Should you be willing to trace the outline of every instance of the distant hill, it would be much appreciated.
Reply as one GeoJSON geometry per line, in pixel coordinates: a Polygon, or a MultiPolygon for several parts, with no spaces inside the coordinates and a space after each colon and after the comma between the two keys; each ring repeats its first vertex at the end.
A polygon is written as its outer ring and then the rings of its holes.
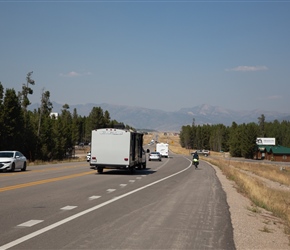
{"type": "MultiPolygon", "coordinates": [[[[111,118],[138,129],[145,129],[161,131],[166,131],[179,132],[184,125],[191,125],[194,119],[196,125],[209,124],[223,124],[229,127],[234,121],[238,124],[254,122],[257,123],[259,118],[263,114],[265,115],[266,121],[272,121],[276,119],[280,121],[285,120],[290,120],[290,113],[282,113],[256,109],[249,111],[235,111],[217,106],[213,106],[206,104],[204,104],[190,108],[183,108],[178,111],[170,112],[154,109],[121,105],[114,105],[106,103],[99,104],[89,103],[88,104],[70,105],[70,111],[72,112],[76,108],[78,114],[82,116],[88,116],[90,113],[93,107],[101,107],[104,111],[107,110],[110,114],[111,118]]],[[[61,112],[63,104],[53,102],[53,112],[61,112]]],[[[37,109],[40,104],[30,105],[30,110],[37,109]]]]}

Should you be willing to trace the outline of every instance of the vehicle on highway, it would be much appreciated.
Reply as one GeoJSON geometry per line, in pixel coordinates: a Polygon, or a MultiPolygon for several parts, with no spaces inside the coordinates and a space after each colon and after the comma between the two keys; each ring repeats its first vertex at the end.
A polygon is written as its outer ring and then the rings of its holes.
{"type": "Polygon", "coordinates": [[[17,151],[0,151],[0,170],[3,171],[9,171],[13,172],[14,170],[19,169],[22,171],[26,171],[27,164],[27,160],[26,158],[21,152],[17,151]]]}
{"type": "Polygon", "coordinates": [[[168,151],[169,151],[168,147],[168,143],[157,143],[156,146],[156,151],[160,153],[162,157],[168,158],[168,151]]]}
{"type": "Polygon", "coordinates": [[[153,145],[155,142],[153,138],[148,144],[149,145],[153,145]]]}
{"type": "Polygon", "coordinates": [[[129,170],[132,174],[135,170],[135,168],[139,168],[146,169],[146,162],[144,162],[143,133],[136,132],[123,128],[100,128],[92,131],[91,151],[90,168],[98,171],[98,173],[102,173],[104,169],[120,169],[129,170]]]}
{"type": "Polygon", "coordinates": [[[90,162],[91,154],[91,152],[88,152],[87,155],[87,162],[90,162]]]}
{"type": "Polygon", "coordinates": [[[158,152],[150,152],[149,155],[149,161],[154,160],[156,160],[161,161],[162,159],[161,158],[161,154],[158,152]]]}

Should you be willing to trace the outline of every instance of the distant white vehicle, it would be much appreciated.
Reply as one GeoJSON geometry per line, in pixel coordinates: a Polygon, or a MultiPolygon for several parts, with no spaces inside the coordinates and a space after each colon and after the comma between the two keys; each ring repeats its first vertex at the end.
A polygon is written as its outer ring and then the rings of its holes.
{"type": "Polygon", "coordinates": [[[149,157],[149,161],[154,160],[162,161],[162,159],[160,158],[162,158],[160,153],[158,152],[150,152],[149,157]]]}
{"type": "MultiPolygon", "coordinates": [[[[197,152],[196,150],[197,154],[201,155],[208,156],[210,155],[210,151],[208,150],[197,150],[197,152]]],[[[192,155],[195,153],[193,152],[190,154],[192,155]]]]}
{"type": "Polygon", "coordinates": [[[201,152],[205,155],[203,156],[207,156],[211,153],[210,152],[209,150],[204,150],[201,152]]]}
{"type": "Polygon", "coordinates": [[[169,149],[168,147],[168,143],[157,143],[156,146],[156,152],[159,152],[160,153],[162,157],[168,158],[169,149]]]}
{"type": "Polygon", "coordinates": [[[150,143],[147,144],[149,145],[153,145],[155,142],[153,138],[150,142],[150,143]]]}

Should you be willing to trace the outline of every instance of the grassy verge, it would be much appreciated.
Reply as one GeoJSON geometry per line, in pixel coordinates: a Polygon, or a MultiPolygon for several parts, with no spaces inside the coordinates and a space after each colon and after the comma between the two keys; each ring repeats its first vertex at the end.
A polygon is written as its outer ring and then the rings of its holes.
{"type": "Polygon", "coordinates": [[[67,159],[61,160],[63,161],[58,160],[48,161],[40,161],[38,160],[33,162],[29,162],[28,166],[36,166],[40,165],[57,164],[63,163],[76,162],[82,162],[86,160],[86,157],[84,156],[80,157],[67,159]]]}
{"type": "MultiPolygon", "coordinates": [[[[288,235],[290,232],[290,196],[289,191],[273,188],[269,186],[263,181],[252,175],[242,172],[243,168],[243,163],[239,162],[233,162],[229,165],[225,160],[217,159],[212,159],[208,158],[207,161],[211,163],[220,168],[227,178],[233,180],[236,184],[237,190],[241,193],[246,196],[257,206],[265,209],[272,212],[276,216],[284,220],[286,229],[288,235]]],[[[268,172],[268,174],[264,174],[259,175],[261,170],[256,172],[256,176],[260,176],[264,177],[274,173],[271,166],[260,166],[263,168],[264,172],[268,172]]],[[[268,180],[274,179],[279,180],[281,173],[278,172],[276,177],[272,176],[268,180]]],[[[290,186],[290,183],[284,183],[290,186]]],[[[248,164],[247,163],[248,167],[252,164],[248,164]]]]}

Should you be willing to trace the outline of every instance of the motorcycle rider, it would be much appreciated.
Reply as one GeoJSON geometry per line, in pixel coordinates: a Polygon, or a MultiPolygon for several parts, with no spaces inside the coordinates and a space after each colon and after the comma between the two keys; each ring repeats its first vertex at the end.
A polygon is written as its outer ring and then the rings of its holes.
{"type": "Polygon", "coordinates": [[[196,169],[197,167],[197,166],[199,163],[199,156],[196,150],[195,153],[193,155],[193,163],[195,166],[196,169]]]}
{"type": "Polygon", "coordinates": [[[199,161],[199,156],[196,150],[193,155],[193,159],[198,159],[199,161]]]}

